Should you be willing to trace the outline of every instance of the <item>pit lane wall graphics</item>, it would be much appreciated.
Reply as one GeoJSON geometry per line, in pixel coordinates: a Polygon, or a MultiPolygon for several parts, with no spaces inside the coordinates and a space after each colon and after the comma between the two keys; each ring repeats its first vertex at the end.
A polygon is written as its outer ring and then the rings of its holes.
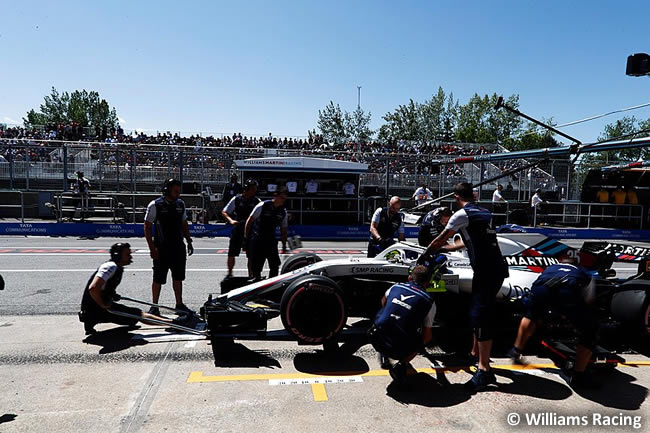
{"type": "MultiPolygon", "coordinates": [[[[144,237],[143,224],[112,224],[90,223],[35,223],[0,223],[0,235],[37,236],[109,237],[144,237]]],[[[522,232],[543,234],[551,238],[560,239],[617,239],[634,240],[642,242],[650,242],[650,230],[639,230],[550,228],[540,228],[520,227],[522,232]]],[[[289,236],[299,235],[303,240],[367,240],[369,236],[369,226],[327,226],[298,225],[289,227],[289,236]]],[[[190,232],[193,237],[230,237],[232,227],[220,224],[190,224],[190,232]]],[[[406,238],[417,238],[418,227],[406,227],[406,238]]]]}

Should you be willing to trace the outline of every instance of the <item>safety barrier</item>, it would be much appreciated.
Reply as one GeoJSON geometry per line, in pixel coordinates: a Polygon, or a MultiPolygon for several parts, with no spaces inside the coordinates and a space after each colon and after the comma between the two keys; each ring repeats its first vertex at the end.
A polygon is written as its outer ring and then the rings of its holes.
{"type": "MultiPolygon", "coordinates": [[[[104,224],[82,223],[73,224],[55,223],[0,223],[0,235],[39,236],[109,237],[144,237],[143,224],[104,224]]],[[[650,241],[650,230],[591,229],[569,228],[546,228],[518,227],[517,231],[529,233],[539,233],[557,239],[617,239],[634,240],[644,242],[650,241]]],[[[296,225],[289,227],[289,236],[298,235],[304,240],[351,240],[360,241],[367,240],[369,235],[369,225],[332,226],[296,225]]],[[[193,237],[230,237],[232,226],[220,224],[190,224],[190,232],[193,237]]],[[[406,227],[406,238],[417,238],[418,227],[406,227]]]]}

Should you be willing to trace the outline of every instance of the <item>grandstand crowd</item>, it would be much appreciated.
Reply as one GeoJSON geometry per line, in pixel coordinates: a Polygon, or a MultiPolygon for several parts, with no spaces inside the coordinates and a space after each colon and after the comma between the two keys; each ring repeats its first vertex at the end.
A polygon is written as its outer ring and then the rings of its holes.
{"type": "MultiPolygon", "coordinates": [[[[213,166],[217,168],[230,168],[233,160],[240,157],[256,157],[270,149],[291,151],[303,156],[320,156],[355,162],[368,163],[370,172],[383,173],[388,168],[393,173],[416,174],[439,174],[439,166],[428,163],[427,155],[432,158],[447,155],[474,155],[497,152],[497,146],[469,145],[446,143],[379,142],[375,140],[361,143],[352,141],[340,143],[327,143],[320,134],[311,134],[307,137],[277,137],[272,135],[257,137],[244,136],[240,133],[221,136],[182,135],[170,132],[150,134],[139,131],[127,133],[121,128],[86,128],[74,123],[35,128],[0,126],[0,138],[3,138],[0,150],[0,161],[13,155],[14,161],[24,161],[59,162],[63,155],[55,150],[61,145],[43,140],[54,140],[82,142],[78,145],[90,147],[92,160],[99,158],[100,143],[104,143],[102,156],[109,165],[123,164],[151,166],[175,163],[179,156],[178,151],[181,145],[188,150],[184,153],[184,163],[191,167],[213,166]],[[114,150],[117,143],[136,145],[135,162],[131,152],[121,151],[119,156],[114,150]],[[9,144],[25,144],[29,147],[18,146],[9,150],[9,144]]],[[[466,174],[460,165],[445,166],[445,175],[449,177],[461,177],[466,174]]]]}

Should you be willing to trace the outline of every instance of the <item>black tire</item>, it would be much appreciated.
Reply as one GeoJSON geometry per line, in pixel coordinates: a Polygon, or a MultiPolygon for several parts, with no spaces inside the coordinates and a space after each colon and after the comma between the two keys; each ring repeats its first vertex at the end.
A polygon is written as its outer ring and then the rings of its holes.
{"type": "Polygon", "coordinates": [[[322,261],[322,260],[318,255],[311,253],[304,252],[293,255],[286,259],[282,265],[280,273],[282,274],[290,272],[296,270],[314,263],[322,261]]]}
{"type": "Polygon", "coordinates": [[[627,290],[616,293],[612,296],[611,307],[611,311],[614,318],[622,323],[631,330],[640,332],[643,337],[650,340],[650,281],[637,281],[622,285],[627,290]]]}
{"type": "Polygon", "coordinates": [[[0,274],[0,290],[4,290],[5,286],[5,282],[2,276],[0,274]]]}
{"type": "Polygon", "coordinates": [[[347,310],[342,292],[334,281],[324,276],[314,275],[306,275],[291,283],[282,296],[280,307],[281,320],[286,330],[301,343],[319,345],[335,339],[347,321],[347,310]]]}

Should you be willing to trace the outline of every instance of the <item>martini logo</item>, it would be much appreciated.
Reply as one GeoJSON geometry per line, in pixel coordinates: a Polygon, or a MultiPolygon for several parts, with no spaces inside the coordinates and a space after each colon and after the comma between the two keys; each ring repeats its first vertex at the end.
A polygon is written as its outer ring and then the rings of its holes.
{"type": "Polygon", "coordinates": [[[536,256],[506,256],[505,258],[508,266],[526,266],[545,267],[560,263],[557,259],[552,257],[536,256]]]}
{"type": "Polygon", "coordinates": [[[650,255],[650,248],[646,248],[642,247],[627,245],[612,243],[608,243],[604,250],[609,250],[613,251],[616,255],[625,255],[638,256],[642,257],[645,256],[650,255]]]}

